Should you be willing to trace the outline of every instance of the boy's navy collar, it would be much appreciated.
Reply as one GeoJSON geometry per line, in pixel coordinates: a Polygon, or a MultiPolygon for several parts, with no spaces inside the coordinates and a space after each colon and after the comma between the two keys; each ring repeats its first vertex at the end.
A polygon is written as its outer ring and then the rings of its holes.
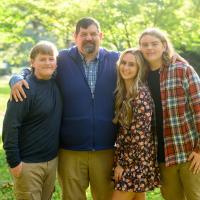
{"type": "Polygon", "coordinates": [[[31,79],[39,83],[46,83],[51,80],[51,78],[49,79],[38,79],[32,71],[31,74],[27,76],[27,79],[31,79]]]}

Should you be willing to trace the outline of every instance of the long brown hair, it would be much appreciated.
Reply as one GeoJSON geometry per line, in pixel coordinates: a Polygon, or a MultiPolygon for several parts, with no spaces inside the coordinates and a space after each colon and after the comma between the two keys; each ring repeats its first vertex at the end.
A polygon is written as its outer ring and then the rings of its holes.
{"type": "Polygon", "coordinates": [[[126,125],[130,125],[130,123],[132,119],[132,112],[131,101],[137,96],[138,92],[139,85],[146,79],[146,69],[145,61],[143,58],[142,54],[139,49],[135,49],[131,48],[126,50],[122,52],[117,63],[117,84],[115,92],[115,116],[113,120],[113,123],[118,123],[120,119],[120,114],[122,110],[122,106],[123,106],[125,114],[124,112],[124,120],[126,125]],[[129,92],[129,96],[127,100],[126,97],[127,92],[125,87],[125,83],[120,73],[120,68],[119,70],[123,57],[128,53],[134,55],[138,69],[137,75],[136,76],[132,81],[132,83],[129,92]]]}
{"type": "Polygon", "coordinates": [[[163,52],[162,59],[163,65],[166,66],[170,65],[171,61],[171,59],[174,53],[174,49],[171,42],[170,42],[169,38],[165,32],[160,30],[161,29],[155,28],[148,28],[142,32],[139,38],[139,44],[141,47],[141,40],[143,36],[148,35],[158,38],[165,47],[167,49],[163,52]]]}

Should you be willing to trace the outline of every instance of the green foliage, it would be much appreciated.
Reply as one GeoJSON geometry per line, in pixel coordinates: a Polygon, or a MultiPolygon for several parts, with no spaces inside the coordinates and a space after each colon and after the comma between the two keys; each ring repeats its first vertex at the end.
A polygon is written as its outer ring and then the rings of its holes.
{"type": "Polygon", "coordinates": [[[200,70],[199,66],[200,60],[200,52],[186,51],[182,53],[181,56],[185,58],[190,64],[191,65],[194,67],[199,76],[200,76],[200,70]]]}
{"type": "MultiPolygon", "coordinates": [[[[2,129],[2,125],[4,114],[6,109],[6,105],[9,97],[10,90],[8,86],[8,80],[7,76],[6,78],[1,78],[0,76],[0,137],[1,135],[2,129]]],[[[2,174],[0,170],[0,179],[2,174]]],[[[0,151],[1,149],[1,141],[0,143],[0,151]]],[[[1,159],[0,162],[1,164],[1,159]]],[[[0,168],[1,170],[1,165],[0,168]]]]}
{"type": "Polygon", "coordinates": [[[60,48],[66,48],[73,40],[74,25],[79,18],[86,16],[91,16],[100,21],[104,33],[104,37],[102,45],[109,49],[122,50],[126,48],[136,46],[138,34],[143,30],[148,27],[156,26],[168,32],[178,52],[192,51],[197,52],[200,50],[200,0],[194,0],[120,0],[122,1],[114,0],[62,0],[53,1],[45,0],[36,1],[28,0],[1,0],[0,7],[0,58],[11,65],[18,66],[22,66],[27,64],[29,51],[32,45],[41,40],[49,40],[55,43],[60,48]]]}
{"type": "Polygon", "coordinates": [[[1,173],[0,182],[0,199],[3,200],[13,200],[14,198],[13,193],[12,195],[13,191],[12,193],[13,184],[10,176],[9,175],[8,168],[5,160],[4,151],[2,149],[2,143],[0,139],[0,175],[1,173]]]}

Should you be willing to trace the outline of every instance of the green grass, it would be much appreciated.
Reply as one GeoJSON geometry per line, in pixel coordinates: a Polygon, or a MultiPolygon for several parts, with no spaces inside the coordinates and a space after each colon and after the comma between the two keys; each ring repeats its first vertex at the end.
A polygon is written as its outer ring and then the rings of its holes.
{"type": "Polygon", "coordinates": [[[6,109],[6,105],[9,98],[10,88],[8,87],[8,83],[9,77],[5,76],[7,77],[0,77],[0,134],[2,131],[2,123],[4,114],[6,109]]]}
{"type": "MultiPolygon", "coordinates": [[[[14,198],[12,190],[13,186],[12,180],[9,174],[8,168],[6,163],[5,158],[4,152],[2,148],[2,141],[0,138],[0,199],[3,200],[13,200],[14,198]]],[[[0,136],[2,132],[2,125],[4,114],[6,109],[6,105],[9,97],[10,90],[8,86],[8,83],[9,77],[0,77],[0,136]]]]}
{"type": "MultiPolygon", "coordinates": [[[[9,173],[5,158],[5,156],[4,152],[2,148],[2,142],[0,138],[0,199],[3,200],[12,200],[14,199],[13,192],[13,183],[9,173]]],[[[0,77],[0,134],[1,136],[2,128],[2,123],[4,115],[6,109],[6,105],[9,98],[10,88],[9,90],[8,83],[9,77],[0,77]]],[[[147,193],[147,200],[162,200],[159,189],[157,189],[155,190],[147,193]]],[[[53,196],[52,200],[60,200],[60,193],[61,191],[59,186],[57,182],[56,183],[56,190],[53,196]]],[[[88,200],[92,200],[91,194],[88,189],[87,194],[87,198],[88,200]]]]}

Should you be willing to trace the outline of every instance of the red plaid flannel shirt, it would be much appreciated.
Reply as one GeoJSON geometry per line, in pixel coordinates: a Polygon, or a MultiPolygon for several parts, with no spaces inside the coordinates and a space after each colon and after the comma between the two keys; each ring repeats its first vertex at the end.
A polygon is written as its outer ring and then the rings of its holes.
{"type": "Polygon", "coordinates": [[[181,63],[177,63],[169,66],[161,68],[160,73],[160,81],[161,97],[163,112],[163,128],[165,151],[165,158],[166,166],[169,166],[177,164],[186,162],[188,158],[192,151],[199,152],[200,150],[200,78],[192,67],[188,65],[181,63]]]}

